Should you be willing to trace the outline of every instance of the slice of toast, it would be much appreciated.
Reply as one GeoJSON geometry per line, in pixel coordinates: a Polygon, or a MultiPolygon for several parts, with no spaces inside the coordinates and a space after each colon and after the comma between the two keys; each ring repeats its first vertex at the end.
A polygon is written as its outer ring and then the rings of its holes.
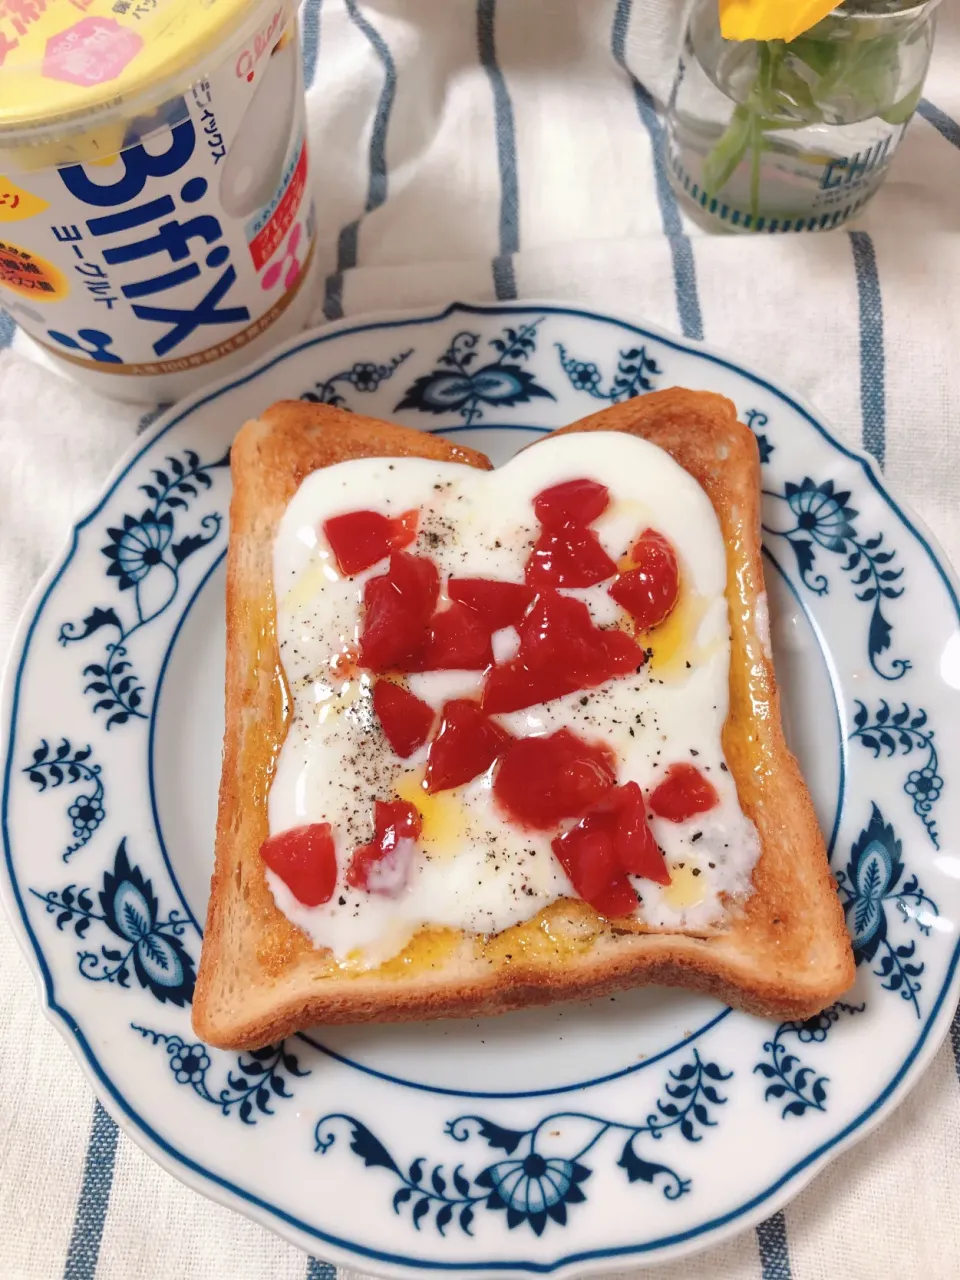
{"type": "Polygon", "coordinates": [[[723,397],[672,389],[630,400],[562,430],[629,431],[665,449],[704,488],[718,516],[727,550],[727,595],[731,630],[730,701],[722,742],[743,810],[756,826],[762,846],[749,899],[722,930],[706,937],[614,927],[579,900],[561,899],[530,921],[488,938],[425,926],[397,957],[370,971],[341,967],[280,912],[267,885],[259,849],[268,832],[267,799],[273,768],[285,734],[288,699],[276,642],[272,568],[273,540],[284,509],[307,473],[336,462],[362,456],[419,456],[490,468],[486,457],[428,434],[301,402],[280,402],[240,431],[232,451],[233,495],[228,559],[226,725],[214,875],[193,1013],[194,1030],[210,1045],[253,1048],[314,1024],[492,1014],[561,999],[588,998],[652,982],[698,989],[750,1012],[781,1018],[810,1017],[850,988],[855,968],[842,914],[809,794],[784,740],[768,635],[760,546],[758,454],[754,438],[723,397]]]}

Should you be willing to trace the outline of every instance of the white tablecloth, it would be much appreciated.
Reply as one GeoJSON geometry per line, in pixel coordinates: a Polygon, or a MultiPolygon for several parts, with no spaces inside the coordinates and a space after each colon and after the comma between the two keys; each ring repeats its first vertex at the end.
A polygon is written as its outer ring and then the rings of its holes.
{"type": "MultiPolygon", "coordinates": [[[[323,274],[314,319],[470,298],[539,296],[574,299],[636,315],[704,339],[774,373],[821,409],[847,442],[868,448],[955,560],[960,560],[960,16],[956,0],[943,4],[939,45],[925,100],[882,192],[851,233],[751,239],[704,237],[681,218],[663,180],[660,123],[642,81],[656,94],[669,84],[678,0],[398,0],[305,0],[303,19],[313,170],[318,186],[323,274]]],[[[66,1046],[42,1016],[32,978],[4,922],[0,924],[0,1277],[19,1280],[65,1276],[73,1280],[315,1280],[333,1273],[263,1229],[180,1186],[123,1137],[99,1107],[66,1046]]],[[[656,1280],[870,1280],[880,1276],[951,1280],[960,1273],[960,1026],[915,1091],[877,1132],[832,1164],[782,1215],[693,1260],[647,1273],[656,1280]]],[[[41,368],[28,341],[4,320],[0,326],[0,639],[4,646],[26,595],[139,427],[138,411],[107,403],[41,368]]]]}

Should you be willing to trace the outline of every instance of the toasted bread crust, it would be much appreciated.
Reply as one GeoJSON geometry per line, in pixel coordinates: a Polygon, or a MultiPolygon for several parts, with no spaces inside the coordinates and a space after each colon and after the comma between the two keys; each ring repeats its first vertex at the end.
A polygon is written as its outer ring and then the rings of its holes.
{"type": "Polygon", "coordinates": [[[759,462],[754,435],[738,422],[731,402],[712,394],[670,390],[627,401],[562,430],[628,431],[664,448],[701,484],[716,510],[727,548],[731,633],[730,711],[723,733],[724,750],[744,810],[757,826],[762,851],[753,875],[754,892],[724,931],[708,938],[614,928],[580,902],[564,901],[542,911],[561,950],[548,952],[538,945],[499,950],[460,933],[427,934],[414,960],[345,975],[278,911],[266,883],[258,848],[267,834],[266,796],[285,729],[284,688],[274,630],[272,544],[281,515],[305,475],[322,466],[359,456],[422,456],[490,468],[487,458],[435,436],[300,402],[281,402],[239,433],[231,455],[234,481],[227,586],[227,715],[214,872],[205,938],[193,1009],[194,1029],[211,1045],[252,1048],[316,1023],[401,1020],[497,1013],[562,999],[595,997],[649,982],[697,989],[753,1013],[782,1018],[809,1017],[850,988],[855,964],[810,797],[782,734],[778,694],[765,628],[759,514],[759,462]]]}

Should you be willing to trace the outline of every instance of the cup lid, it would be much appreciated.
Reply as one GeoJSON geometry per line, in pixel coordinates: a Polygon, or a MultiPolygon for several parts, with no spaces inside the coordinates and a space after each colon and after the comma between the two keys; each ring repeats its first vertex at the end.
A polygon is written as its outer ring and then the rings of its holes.
{"type": "Polygon", "coordinates": [[[130,119],[163,97],[199,79],[227,56],[243,58],[242,38],[257,42],[261,32],[265,41],[278,38],[295,6],[290,0],[139,0],[0,0],[0,139],[12,132],[22,136],[35,128],[47,135],[51,126],[75,127],[112,118],[130,119]]]}

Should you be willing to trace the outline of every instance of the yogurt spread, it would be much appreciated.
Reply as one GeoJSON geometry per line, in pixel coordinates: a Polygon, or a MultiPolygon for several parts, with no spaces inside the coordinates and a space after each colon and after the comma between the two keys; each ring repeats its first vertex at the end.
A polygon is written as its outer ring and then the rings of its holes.
{"type": "Polygon", "coordinates": [[[490,935],[522,921],[561,897],[582,897],[610,916],[627,915],[650,928],[704,932],[721,924],[734,902],[748,895],[760,843],[743,811],[720,742],[728,707],[730,647],[724,546],[716,515],[702,488],[661,449],[619,432],[563,435],[526,451],[495,472],[419,459],[357,459],[307,475],[282,518],[274,548],[278,641],[294,707],[269,797],[268,884],[281,911],[334,956],[375,964],[398,952],[424,923],[490,935]],[[424,640],[412,640],[418,598],[430,616],[424,640]]]}
{"type": "Polygon", "coordinates": [[[303,284],[312,258],[315,216],[310,189],[295,0],[46,0],[45,4],[0,7],[0,302],[53,359],[106,394],[135,401],[170,400],[228,371],[302,326],[311,301],[303,284]]]}

